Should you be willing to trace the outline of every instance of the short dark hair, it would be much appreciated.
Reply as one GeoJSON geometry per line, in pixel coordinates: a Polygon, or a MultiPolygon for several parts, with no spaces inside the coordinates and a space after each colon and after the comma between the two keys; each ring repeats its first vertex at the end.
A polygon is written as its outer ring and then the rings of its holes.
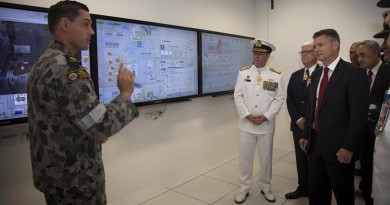
{"type": "Polygon", "coordinates": [[[75,19],[75,18],[79,16],[80,12],[79,10],[84,10],[88,12],[90,12],[89,11],[88,7],[84,4],[76,1],[68,0],[64,0],[58,2],[50,7],[48,11],[48,24],[50,32],[53,33],[55,30],[56,25],[57,25],[61,18],[65,17],[71,21],[72,23],[75,19]]]}
{"type": "Polygon", "coordinates": [[[318,31],[313,34],[313,39],[314,39],[322,35],[326,35],[326,36],[338,41],[340,45],[340,39],[339,35],[336,30],[332,29],[324,29],[319,31],[318,31]]]}

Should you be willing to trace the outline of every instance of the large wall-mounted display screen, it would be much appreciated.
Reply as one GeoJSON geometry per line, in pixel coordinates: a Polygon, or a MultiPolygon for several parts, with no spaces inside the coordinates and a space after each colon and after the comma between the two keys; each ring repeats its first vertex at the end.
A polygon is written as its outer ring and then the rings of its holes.
{"type": "Polygon", "coordinates": [[[201,70],[202,74],[202,94],[219,94],[233,92],[235,85],[239,69],[245,66],[251,65],[253,61],[252,62],[251,42],[254,38],[220,33],[208,32],[201,32],[201,44],[202,48],[201,52],[202,68],[201,70]]]}
{"type": "MultiPolygon", "coordinates": [[[[7,125],[16,123],[27,122],[27,82],[29,74],[35,62],[38,58],[47,48],[51,40],[51,35],[47,23],[47,9],[43,8],[26,6],[16,4],[0,3],[0,125],[7,125]]],[[[78,57],[82,58],[82,63],[89,71],[89,51],[83,51],[78,57]]]]}
{"type": "Polygon", "coordinates": [[[124,63],[124,67],[135,73],[135,89],[132,98],[132,102],[139,105],[151,104],[176,100],[198,95],[198,54],[197,31],[178,27],[169,27],[169,26],[109,17],[99,16],[95,16],[96,28],[95,27],[97,52],[98,89],[99,93],[100,101],[107,104],[119,94],[116,79],[120,63],[124,63]]]}

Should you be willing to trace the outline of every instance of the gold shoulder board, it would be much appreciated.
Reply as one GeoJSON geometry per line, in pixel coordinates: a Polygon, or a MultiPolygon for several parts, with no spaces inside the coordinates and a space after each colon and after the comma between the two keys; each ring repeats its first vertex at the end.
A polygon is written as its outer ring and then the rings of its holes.
{"type": "Polygon", "coordinates": [[[241,68],[240,71],[243,71],[251,68],[251,66],[248,66],[241,68]]]}
{"type": "Polygon", "coordinates": [[[277,73],[277,74],[281,74],[281,71],[274,68],[270,68],[271,71],[277,73]]]}

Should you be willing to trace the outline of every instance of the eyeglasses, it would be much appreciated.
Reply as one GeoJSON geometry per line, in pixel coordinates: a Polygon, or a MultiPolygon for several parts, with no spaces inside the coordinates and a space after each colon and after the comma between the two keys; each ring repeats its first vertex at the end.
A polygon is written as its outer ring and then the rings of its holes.
{"type": "Polygon", "coordinates": [[[298,52],[302,55],[305,55],[310,54],[314,52],[313,50],[308,50],[304,51],[302,51],[298,52]]]}

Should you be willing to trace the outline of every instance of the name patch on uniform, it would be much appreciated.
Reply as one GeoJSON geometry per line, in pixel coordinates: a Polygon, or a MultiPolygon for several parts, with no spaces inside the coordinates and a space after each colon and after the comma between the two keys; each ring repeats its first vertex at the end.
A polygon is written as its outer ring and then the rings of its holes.
{"type": "Polygon", "coordinates": [[[89,78],[89,76],[88,72],[84,69],[79,69],[81,70],[77,70],[69,72],[65,75],[67,75],[67,79],[69,83],[72,83],[77,81],[83,79],[89,78]]]}

